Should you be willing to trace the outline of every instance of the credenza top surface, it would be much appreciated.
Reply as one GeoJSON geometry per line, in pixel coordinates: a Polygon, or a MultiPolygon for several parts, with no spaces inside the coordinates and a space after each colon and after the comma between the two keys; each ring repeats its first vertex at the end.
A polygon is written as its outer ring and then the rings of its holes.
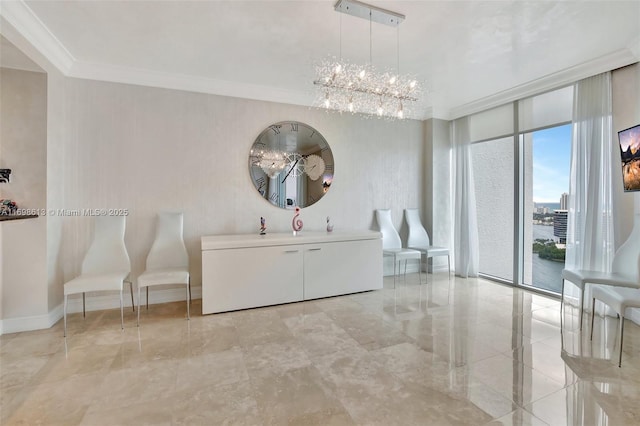
{"type": "Polygon", "coordinates": [[[302,231],[295,237],[292,232],[286,233],[267,233],[266,235],[250,234],[216,235],[201,237],[201,247],[202,251],[211,250],[256,247],[279,246],[306,244],[312,244],[337,242],[381,239],[381,233],[376,231],[335,231],[330,233],[326,232],[308,231],[302,231]]]}

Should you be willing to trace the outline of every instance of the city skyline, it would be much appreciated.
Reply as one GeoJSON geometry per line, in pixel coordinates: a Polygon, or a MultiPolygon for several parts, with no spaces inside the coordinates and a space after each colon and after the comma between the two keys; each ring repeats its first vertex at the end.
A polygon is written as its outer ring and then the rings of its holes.
{"type": "Polygon", "coordinates": [[[533,201],[537,203],[560,203],[561,194],[569,192],[570,157],[571,153],[571,124],[533,132],[533,201]]]}

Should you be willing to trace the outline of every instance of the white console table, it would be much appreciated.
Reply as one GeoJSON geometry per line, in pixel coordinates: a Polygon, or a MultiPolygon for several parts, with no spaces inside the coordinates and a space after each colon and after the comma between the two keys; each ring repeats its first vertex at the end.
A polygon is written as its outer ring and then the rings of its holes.
{"type": "Polygon", "coordinates": [[[263,235],[231,235],[205,236],[201,237],[202,261],[202,313],[207,314],[307,300],[382,288],[382,248],[381,233],[372,231],[353,232],[303,232],[296,236],[291,233],[278,233],[263,235]]]}

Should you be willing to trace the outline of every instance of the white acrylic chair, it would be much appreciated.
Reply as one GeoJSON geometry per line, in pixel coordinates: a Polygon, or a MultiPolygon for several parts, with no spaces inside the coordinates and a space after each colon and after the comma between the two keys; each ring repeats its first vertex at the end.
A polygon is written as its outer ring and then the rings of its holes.
{"type": "Polygon", "coordinates": [[[599,285],[594,285],[592,288],[592,295],[591,332],[591,341],[593,338],[593,331],[595,311],[595,305],[596,299],[601,301],[616,311],[619,317],[620,350],[619,359],[619,367],[621,367],[622,351],[623,347],[624,315],[627,308],[640,308],[640,289],[634,288],[624,288],[599,285]]]}
{"type": "MultiPolygon", "coordinates": [[[[125,216],[98,216],[95,220],[93,241],[82,263],[81,275],[64,284],[64,334],[66,338],[67,328],[67,299],[70,294],[83,294],[83,314],[85,310],[85,293],[97,291],[120,291],[121,328],[124,329],[123,314],[123,283],[128,282],[128,277],[130,273],[130,261],[124,241],[126,220],[125,216]]],[[[132,291],[132,305],[134,304],[132,291]]]]}
{"type": "Polygon", "coordinates": [[[187,307],[187,319],[190,319],[190,303],[191,299],[189,265],[188,255],[183,238],[183,213],[163,212],[158,215],[155,239],[147,258],[146,269],[143,274],[138,277],[138,324],[139,326],[141,295],[140,297],[141,288],[145,287],[147,292],[146,297],[146,305],[148,310],[149,286],[182,284],[186,285],[187,307]]]}
{"type": "Polygon", "coordinates": [[[400,261],[405,260],[405,277],[406,275],[406,264],[407,260],[416,259],[420,263],[418,268],[420,283],[422,283],[421,278],[421,266],[422,252],[415,250],[406,248],[402,248],[402,243],[399,235],[392,223],[391,217],[391,213],[389,209],[380,209],[376,211],[376,219],[382,235],[383,256],[388,256],[393,257],[394,267],[394,289],[396,282],[396,267],[400,261]]]}
{"type": "Polygon", "coordinates": [[[438,256],[447,256],[448,260],[448,266],[449,280],[451,279],[450,264],[450,252],[447,247],[431,246],[429,236],[422,224],[420,219],[418,209],[405,209],[405,217],[409,230],[408,239],[407,244],[408,248],[420,251],[426,258],[428,264],[428,259],[438,256]]]}
{"type": "Polygon", "coordinates": [[[561,314],[564,303],[564,292],[565,280],[572,282],[580,289],[580,329],[582,331],[584,303],[584,292],[586,284],[600,284],[612,286],[636,288],[640,286],[640,215],[636,215],[633,229],[628,239],[619,248],[615,253],[612,265],[612,272],[608,273],[586,270],[581,270],[563,269],[562,274],[561,314]]]}

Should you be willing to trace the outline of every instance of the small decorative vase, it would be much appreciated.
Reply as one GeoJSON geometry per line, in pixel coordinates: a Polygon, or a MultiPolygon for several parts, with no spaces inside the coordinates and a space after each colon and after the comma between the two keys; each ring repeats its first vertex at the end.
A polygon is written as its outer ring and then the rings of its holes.
{"type": "Polygon", "coordinates": [[[292,227],[294,236],[296,235],[302,230],[303,226],[303,222],[300,218],[299,220],[300,212],[300,208],[296,206],[295,210],[295,214],[292,221],[292,227]]]}
{"type": "Polygon", "coordinates": [[[329,233],[333,231],[333,226],[330,222],[330,218],[331,217],[327,216],[326,221],[327,222],[326,231],[329,233]]]}
{"type": "Polygon", "coordinates": [[[266,221],[264,217],[261,217],[260,220],[260,225],[261,223],[260,230],[260,235],[266,235],[266,221]]]}

